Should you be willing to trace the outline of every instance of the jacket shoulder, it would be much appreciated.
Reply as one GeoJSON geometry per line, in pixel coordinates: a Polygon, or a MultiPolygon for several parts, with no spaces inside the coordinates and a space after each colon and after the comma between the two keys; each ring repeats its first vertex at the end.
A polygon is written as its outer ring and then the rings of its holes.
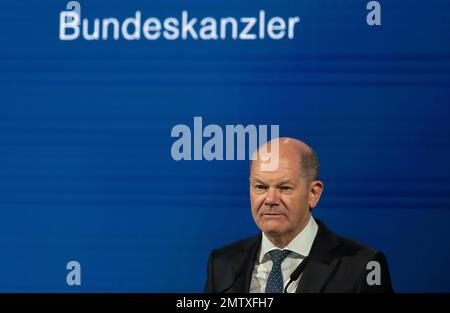
{"type": "Polygon", "coordinates": [[[367,245],[355,240],[342,236],[336,235],[337,243],[336,252],[344,256],[357,256],[355,255],[365,256],[369,258],[380,252],[367,245]]]}
{"type": "Polygon", "coordinates": [[[324,257],[330,257],[329,253],[331,252],[331,257],[355,257],[364,259],[372,257],[379,253],[377,250],[367,245],[355,240],[337,234],[332,231],[325,226],[324,223],[316,219],[319,226],[319,230],[315,241],[316,249],[319,254],[324,257]]]}

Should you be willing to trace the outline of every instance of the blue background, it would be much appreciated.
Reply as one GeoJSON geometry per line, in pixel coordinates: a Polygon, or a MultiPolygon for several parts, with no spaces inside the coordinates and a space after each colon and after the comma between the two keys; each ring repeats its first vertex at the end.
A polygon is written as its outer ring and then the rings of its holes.
{"type": "Polygon", "coordinates": [[[200,292],[205,285],[207,256],[212,249],[257,232],[249,211],[247,161],[174,161],[171,157],[171,128],[177,124],[193,125],[193,116],[203,116],[203,124],[280,124],[280,135],[301,138],[318,151],[326,193],[314,213],[334,231],[380,249],[387,255],[396,292],[450,291],[450,251],[448,242],[450,235],[450,89],[450,1],[382,1],[382,27],[369,27],[366,23],[366,1],[315,0],[311,1],[199,1],[107,1],[81,1],[83,17],[116,17],[123,20],[141,9],[143,18],[177,16],[186,8],[191,16],[256,16],[262,8],[268,16],[301,16],[294,40],[226,41],[145,41],[59,41],[59,12],[66,8],[63,1],[1,1],[0,20],[0,291],[53,291],[200,292]],[[82,286],[69,288],[66,283],[66,262],[77,259],[82,266],[82,286]]]}

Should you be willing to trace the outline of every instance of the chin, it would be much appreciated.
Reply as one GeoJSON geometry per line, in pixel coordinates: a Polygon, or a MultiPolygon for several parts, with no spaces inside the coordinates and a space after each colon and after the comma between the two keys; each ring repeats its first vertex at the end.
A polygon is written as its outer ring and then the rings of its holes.
{"type": "Polygon", "coordinates": [[[284,234],[282,233],[286,232],[286,228],[281,225],[279,225],[272,223],[264,223],[264,225],[262,225],[261,229],[264,233],[269,234],[275,236],[279,234],[284,234]]]}

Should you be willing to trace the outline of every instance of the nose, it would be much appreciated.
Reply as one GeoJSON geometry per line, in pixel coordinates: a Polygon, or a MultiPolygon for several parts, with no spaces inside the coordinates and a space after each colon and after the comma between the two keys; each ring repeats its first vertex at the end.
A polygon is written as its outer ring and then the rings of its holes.
{"type": "Polygon", "coordinates": [[[280,205],[280,200],[278,192],[276,188],[269,188],[265,199],[264,202],[265,205],[270,206],[280,205]]]}

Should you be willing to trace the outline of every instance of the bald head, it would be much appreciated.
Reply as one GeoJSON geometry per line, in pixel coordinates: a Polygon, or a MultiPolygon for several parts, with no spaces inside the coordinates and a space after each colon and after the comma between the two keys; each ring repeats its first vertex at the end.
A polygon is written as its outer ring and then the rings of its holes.
{"type": "Polygon", "coordinates": [[[319,164],[317,156],[314,150],[309,146],[303,142],[294,138],[285,137],[279,138],[269,141],[258,149],[256,158],[251,162],[251,172],[255,166],[259,166],[267,162],[265,156],[268,153],[273,153],[273,149],[278,149],[279,160],[288,158],[296,161],[299,167],[300,176],[302,176],[308,182],[314,181],[319,179],[319,164]]]}

